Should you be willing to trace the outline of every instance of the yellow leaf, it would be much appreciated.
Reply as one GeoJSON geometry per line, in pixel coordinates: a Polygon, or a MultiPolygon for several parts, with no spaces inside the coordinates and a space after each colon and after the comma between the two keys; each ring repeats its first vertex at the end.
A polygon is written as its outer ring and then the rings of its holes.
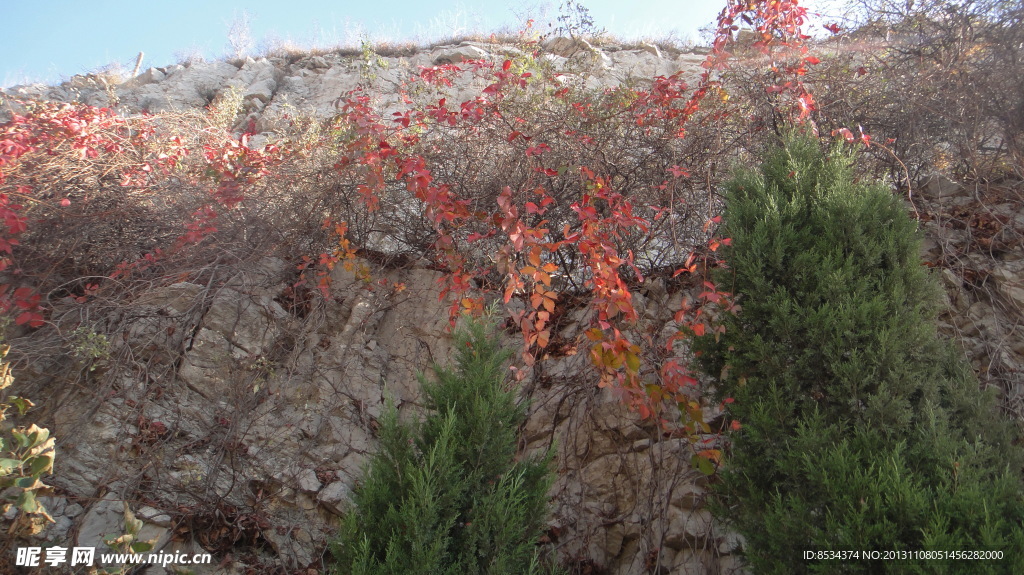
{"type": "Polygon", "coordinates": [[[625,359],[626,365],[630,372],[635,373],[639,371],[640,365],[640,359],[636,354],[627,352],[625,355],[625,359]]]}
{"type": "Polygon", "coordinates": [[[604,364],[608,367],[614,370],[617,370],[621,368],[623,364],[623,359],[622,355],[613,351],[609,351],[604,354],[604,364]]]}

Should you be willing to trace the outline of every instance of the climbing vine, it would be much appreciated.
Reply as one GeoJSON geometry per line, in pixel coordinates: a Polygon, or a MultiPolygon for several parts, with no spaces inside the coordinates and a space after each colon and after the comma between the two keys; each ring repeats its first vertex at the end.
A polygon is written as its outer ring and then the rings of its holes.
{"type": "Polygon", "coordinates": [[[653,78],[650,82],[597,91],[567,80],[542,57],[538,43],[524,32],[518,54],[499,61],[474,60],[422,68],[401,90],[406,107],[383,118],[370,89],[356,89],[337,100],[338,116],[322,124],[316,136],[255,147],[252,133],[232,136],[207,124],[188,132],[158,116],[120,117],[108,110],[76,104],[25,103],[0,130],[0,268],[6,278],[0,288],[0,310],[13,315],[15,323],[36,329],[47,322],[45,299],[59,292],[83,302],[107,284],[139,274],[156,273],[167,259],[215,242],[225,226],[242,226],[271,183],[310,178],[303,192],[315,195],[305,216],[316,219],[331,243],[297,256],[294,292],[311,287],[329,298],[331,271],[339,264],[369,281],[371,272],[356,259],[376,236],[356,218],[415,204],[419,212],[406,218],[399,245],[418,247],[434,268],[444,272],[441,298],[450,298],[452,321],[460,312],[481,313],[489,290],[507,304],[511,323],[523,340],[522,361],[527,370],[549,352],[556,335],[553,320],[567,290],[583,297],[591,318],[579,346],[596,369],[598,385],[610,388],[642,415],[670,424],[677,410],[688,433],[710,432],[684,355],[676,353],[678,341],[710,330],[703,307],[708,301],[731,313],[739,310],[727,288],[705,278],[707,269],[719,265],[717,249],[731,240],[715,236],[719,220],[712,200],[699,200],[693,172],[703,168],[684,152],[688,137],[709,130],[730,113],[726,106],[702,115],[707,100],[726,101],[715,75],[728,64],[733,35],[742,24],[757,31],[754,47],[770,57],[778,109],[798,121],[810,120],[816,104],[800,78],[817,60],[809,54],[801,28],[807,13],[796,1],[729,2],[719,17],[716,36],[697,85],[689,87],[680,73],[653,78]],[[175,211],[176,233],[161,231],[160,240],[58,292],[41,292],[42,271],[33,275],[15,262],[20,241],[31,234],[34,210],[53,220],[69,219],[107,191],[156,195],[175,211]],[[674,314],[679,331],[660,344],[637,333],[640,316],[634,295],[659,261],[670,277],[699,275],[703,291],[674,314]],[[99,183],[87,191],[71,186],[58,198],[37,181],[39,171],[71,179],[85,164],[99,183]],[[484,86],[474,98],[455,102],[449,92],[455,83],[474,81],[484,86]],[[332,158],[326,170],[301,170],[326,153],[332,158]],[[504,183],[480,173],[490,167],[509,176],[504,183]],[[707,208],[697,221],[695,206],[707,208]]]}

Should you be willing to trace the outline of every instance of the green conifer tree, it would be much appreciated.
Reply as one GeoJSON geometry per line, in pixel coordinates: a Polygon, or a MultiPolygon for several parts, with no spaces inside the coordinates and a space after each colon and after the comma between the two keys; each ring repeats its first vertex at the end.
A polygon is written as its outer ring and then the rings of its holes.
{"type": "Polygon", "coordinates": [[[516,461],[517,430],[525,417],[525,406],[516,404],[514,392],[506,388],[503,366],[510,353],[502,350],[484,323],[474,321],[456,335],[456,369],[450,370],[434,366],[435,383],[421,378],[429,414],[424,422],[410,426],[400,423],[394,407],[382,418],[380,432],[381,450],[370,463],[366,476],[354,492],[354,508],[348,513],[332,551],[337,560],[336,573],[347,575],[393,574],[398,575],[514,575],[546,572],[539,560],[537,543],[546,519],[547,492],[551,484],[548,458],[516,461]]]}
{"type": "Polygon", "coordinates": [[[725,235],[733,238],[716,281],[739,295],[742,312],[722,315],[725,333],[696,339],[698,362],[707,373],[719,378],[718,393],[735,399],[729,410],[742,424],[717,486],[719,512],[745,537],[745,556],[755,573],[853,572],[944,573],[1024,573],[1024,500],[1021,479],[1021,453],[1011,424],[997,414],[992,396],[979,390],[977,380],[965,361],[937,336],[938,289],[919,259],[919,235],[900,200],[881,186],[858,181],[853,171],[853,154],[838,146],[824,155],[816,138],[795,134],[755,172],[742,172],[726,187],[725,235]],[[804,552],[817,550],[910,552],[978,550],[1003,552],[1002,560],[805,560],[804,552]]]}

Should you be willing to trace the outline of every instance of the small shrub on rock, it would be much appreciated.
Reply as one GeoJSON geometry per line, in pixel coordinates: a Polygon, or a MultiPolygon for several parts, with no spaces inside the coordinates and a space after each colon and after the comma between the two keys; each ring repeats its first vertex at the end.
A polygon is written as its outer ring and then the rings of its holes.
{"type": "Polygon", "coordinates": [[[742,172],[726,187],[725,236],[733,238],[723,254],[730,267],[719,271],[718,282],[738,293],[742,312],[720,316],[725,332],[696,339],[699,362],[708,373],[719,377],[718,392],[734,399],[729,411],[743,426],[733,436],[733,454],[723,469],[717,490],[719,511],[745,538],[744,554],[755,572],[1022,572],[1024,565],[1024,500],[1021,482],[1021,452],[1009,423],[997,415],[991,395],[980,391],[972,370],[935,331],[938,289],[920,262],[917,229],[899,200],[883,187],[855,180],[852,155],[840,147],[823,154],[816,138],[794,135],[765,161],[759,172],[742,172]],[[1003,559],[979,561],[906,559],[895,561],[805,559],[804,552],[817,550],[913,552],[978,550],[1002,552],[1003,559]]]}
{"type": "Polygon", "coordinates": [[[546,516],[547,493],[550,483],[547,458],[516,461],[517,429],[525,416],[524,406],[516,404],[514,392],[505,388],[503,364],[511,353],[502,350],[483,322],[473,322],[456,336],[456,369],[433,368],[437,382],[422,381],[429,414],[421,424],[403,425],[393,407],[382,419],[380,432],[381,450],[371,461],[365,478],[354,493],[354,509],[348,514],[333,548],[339,574],[522,574],[543,572],[537,545],[546,516]]]}
{"type": "MultiPolygon", "coordinates": [[[[12,427],[7,419],[7,412],[12,408],[22,417],[34,404],[25,398],[0,395],[0,517],[7,518],[12,506],[17,509],[12,526],[0,527],[10,537],[33,531],[31,516],[53,523],[52,518],[36,497],[47,492],[50,487],[42,482],[42,477],[53,473],[55,439],[49,435],[51,430],[32,424],[27,427],[12,427]]],[[[13,384],[10,364],[5,362],[9,349],[8,345],[0,345],[0,393],[13,384]]]]}

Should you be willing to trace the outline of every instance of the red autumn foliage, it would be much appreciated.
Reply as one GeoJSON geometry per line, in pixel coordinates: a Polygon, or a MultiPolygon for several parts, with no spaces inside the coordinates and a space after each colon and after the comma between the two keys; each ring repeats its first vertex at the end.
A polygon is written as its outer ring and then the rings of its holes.
{"type": "Polygon", "coordinates": [[[696,274],[717,263],[713,254],[728,238],[715,238],[714,168],[703,165],[708,149],[725,149],[720,124],[731,114],[727,107],[704,106],[722,91],[715,74],[727,65],[732,34],[741,20],[753,24],[760,36],[754,47],[779,59],[771,68],[780,110],[798,121],[810,117],[816,104],[800,79],[815,62],[803,44],[804,9],[795,2],[730,2],[720,16],[716,39],[697,86],[689,87],[679,73],[596,93],[565,81],[539,58],[536,45],[524,44],[527,53],[501,62],[477,61],[421,69],[416,86],[407,86],[410,108],[382,118],[367,91],[356,90],[339,100],[340,115],[322,124],[318,140],[297,139],[259,148],[251,146],[249,133],[236,138],[210,126],[189,131],[158,116],[126,118],[83,105],[30,104],[0,128],[0,246],[5,282],[0,288],[0,309],[16,313],[16,323],[38,328],[46,322],[45,297],[67,296],[82,303],[109,285],[135,277],[168,278],[173,262],[222,261],[235,243],[297,259],[296,292],[312,287],[329,298],[331,269],[340,264],[355,270],[358,251],[380,241],[373,214],[387,213],[382,220],[401,222],[385,234],[393,250],[414,252],[445,272],[442,297],[452,296],[451,314],[483,310],[482,285],[494,285],[505,303],[522,300],[510,314],[523,339],[523,362],[529,367],[544,355],[555,338],[552,321],[564,291],[582,295],[593,316],[584,343],[602,386],[610,386],[643,416],[665,420],[666,408],[677,409],[689,433],[709,432],[684,357],[674,357],[675,341],[707,330],[702,308],[706,301],[731,310],[728,291],[706,282],[697,302],[675,313],[681,331],[662,346],[640,339],[634,329],[640,317],[633,295],[649,273],[696,274]],[[94,238],[99,253],[86,251],[44,231],[44,225],[71,226],[74,219],[104,218],[154,225],[133,230],[135,242],[116,235],[94,238]],[[443,90],[469,77],[485,80],[477,98],[452,103],[443,90]],[[30,218],[27,205],[46,206],[30,218]],[[28,268],[30,256],[46,265],[28,268]],[[60,198],[48,194],[52,189],[67,190],[60,198]],[[280,221],[300,222],[283,230],[280,221]]]}

